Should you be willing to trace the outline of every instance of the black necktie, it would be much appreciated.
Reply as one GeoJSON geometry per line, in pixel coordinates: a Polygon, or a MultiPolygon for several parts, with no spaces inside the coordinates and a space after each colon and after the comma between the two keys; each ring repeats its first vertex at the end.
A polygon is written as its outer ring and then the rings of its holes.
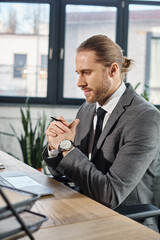
{"type": "Polygon", "coordinates": [[[93,144],[92,151],[93,152],[99,138],[101,134],[102,130],[104,117],[106,113],[106,112],[103,108],[99,107],[97,110],[97,122],[96,127],[94,140],[93,144]]]}

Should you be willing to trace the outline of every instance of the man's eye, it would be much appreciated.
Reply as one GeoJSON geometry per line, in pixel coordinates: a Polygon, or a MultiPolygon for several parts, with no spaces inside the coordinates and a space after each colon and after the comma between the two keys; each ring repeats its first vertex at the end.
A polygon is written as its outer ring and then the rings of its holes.
{"type": "Polygon", "coordinates": [[[85,75],[89,75],[91,73],[89,71],[85,71],[84,73],[85,75]]]}

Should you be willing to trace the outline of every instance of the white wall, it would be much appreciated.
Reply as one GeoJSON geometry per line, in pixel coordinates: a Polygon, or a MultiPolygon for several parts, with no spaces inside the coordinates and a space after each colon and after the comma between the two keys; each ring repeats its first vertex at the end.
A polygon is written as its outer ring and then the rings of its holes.
{"type": "MultiPolygon", "coordinates": [[[[5,105],[0,105],[0,132],[4,131],[2,132],[12,133],[12,130],[10,126],[10,123],[14,126],[18,133],[19,135],[22,131],[22,128],[20,112],[20,108],[21,106],[24,110],[25,109],[24,105],[9,105],[11,106],[5,105]]],[[[44,111],[47,117],[47,125],[50,121],[50,116],[54,116],[57,117],[61,115],[63,115],[68,122],[70,122],[75,118],[77,111],[79,107],[75,106],[71,106],[67,107],[67,106],[63,107],[55,106],[41,106],[35,105],[30,107],[31,111],[31,117],[33,121],[33,126],[38,116],[38,114],[42,115],[43,111],[44,111]]],[[[11,153],[22,160],[21,148],[20,147],[18,142],[16,138],[0,134],[0,150],[11,153]]]]}

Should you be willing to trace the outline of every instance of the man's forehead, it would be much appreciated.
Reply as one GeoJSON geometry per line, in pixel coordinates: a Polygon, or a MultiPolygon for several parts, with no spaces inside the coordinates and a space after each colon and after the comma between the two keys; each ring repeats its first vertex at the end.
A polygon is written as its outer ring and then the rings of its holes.
{"type": "Polygon", "coordinates": [[[76,59],[76,63],[87,63],[85,64],[93,63],[97,63],[96,56],[95,52],[93,51],[81,51],[77,53],[76,57],[75,61],[76,59]]]}
{"type": "Polygon", "coordinates": [[[92,50],[81,50],[83,51],[78,51],[76,56],[91,56],[94,57],[92,56],[96,57],[96,52],[92,50]]]}

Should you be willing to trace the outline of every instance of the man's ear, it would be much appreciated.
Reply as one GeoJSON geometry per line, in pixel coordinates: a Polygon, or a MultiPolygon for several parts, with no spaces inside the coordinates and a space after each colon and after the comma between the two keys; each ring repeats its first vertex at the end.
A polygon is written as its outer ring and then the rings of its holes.
{"type": "Polygon", "coordinates": [[[112,77],[118,72],[119,68],[118,64],[115,62],[111,64],[110,69],[110,76],[112,77]]]}

